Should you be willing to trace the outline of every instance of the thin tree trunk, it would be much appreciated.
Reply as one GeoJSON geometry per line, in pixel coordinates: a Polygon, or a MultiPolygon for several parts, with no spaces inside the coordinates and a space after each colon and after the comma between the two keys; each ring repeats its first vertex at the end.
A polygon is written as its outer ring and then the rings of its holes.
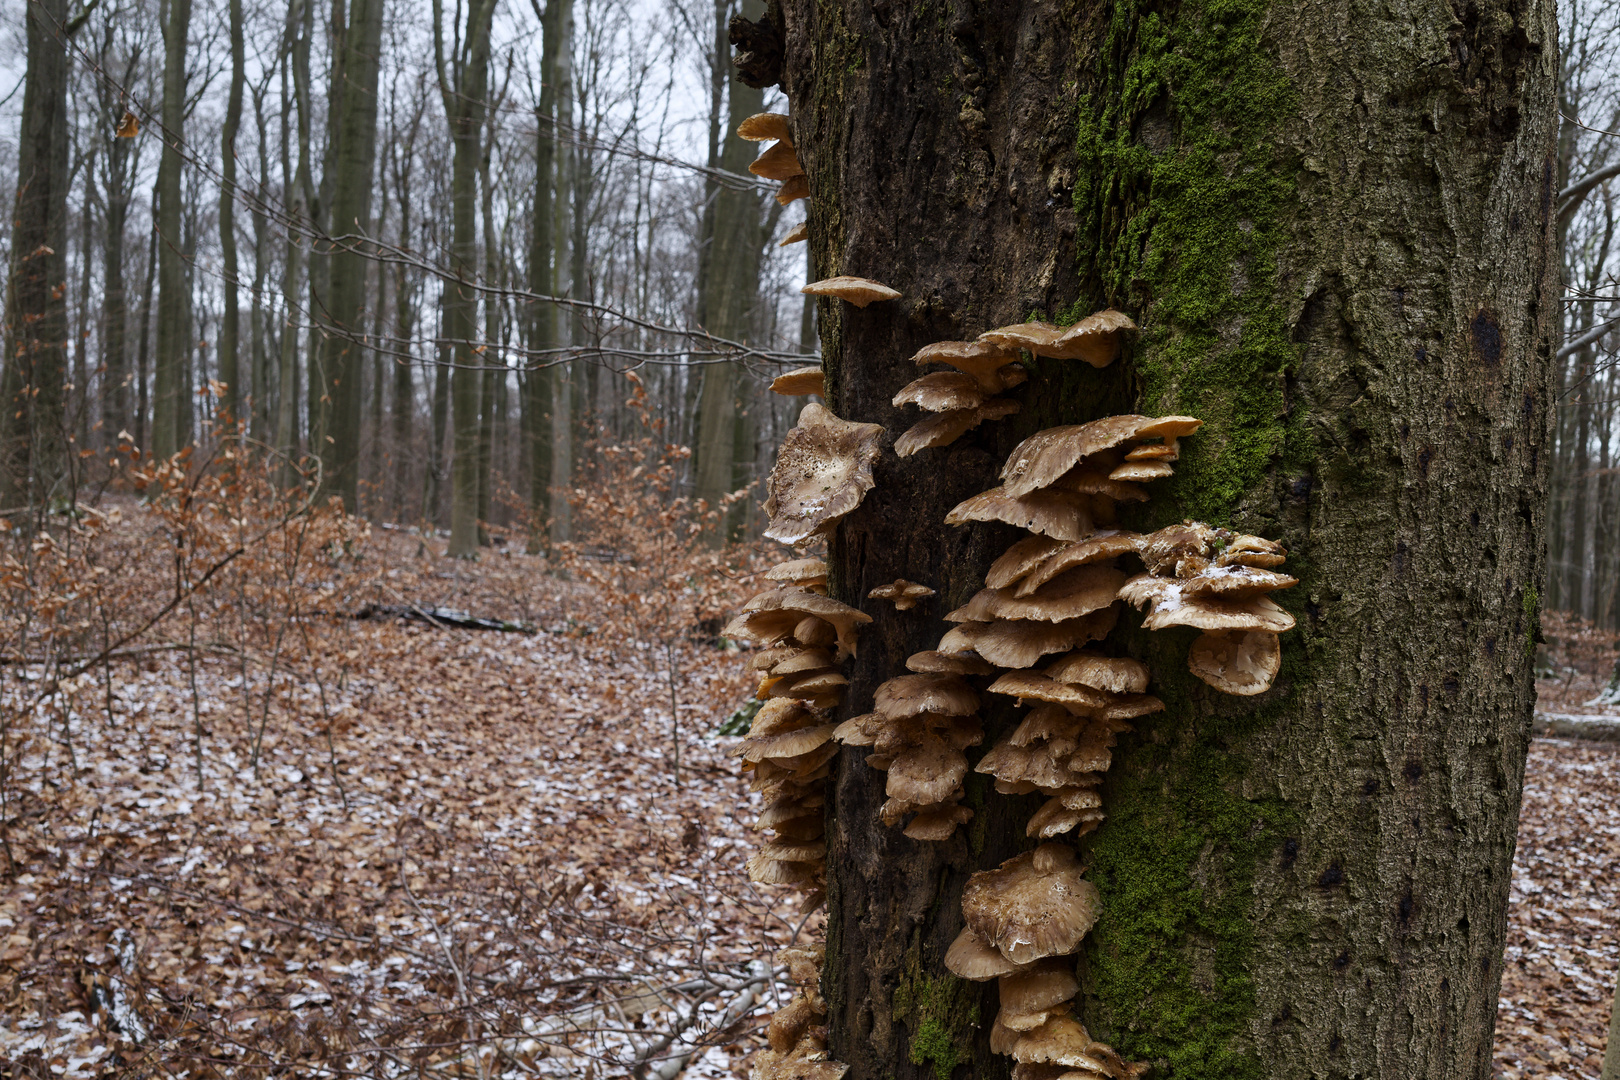
{"type": "Polygon", "coordinates": [[[158,301],[152,410],[152,441],[154,454],[162,459],[178,452],[184,444],[190,405],[185,389],[188,377],[190,310],[182,231],[182,184],[184,123],[187,92],[186,62],[192,0],[164,0],[166,16],[162,24],[165,48],[161,118],[163,143],[156,182],[156,226],[158,234],[158,301]]]}
{"type": "MultiPolygon", "coordinates": [[[[291,46],[288,58],[293,87],[292,100],[288,98],[287,69],[282,74],[282,169],[290,222],[284,254],[282,293],[283,323],[280,338],[277,403],[274,445],[290,465],[297,456],[299,436],[298,412],[299,386],[300,298],[305,294],[306,256],[301,228],[307,228],[312,182],[310,172],[311,111],[309,62],[313,24],[310,0],[291,0],[288,27],[291,46]],[[289,154],[288,113],[296,115],[297,164],[294,171],[289,154]]],[[[283,478],[290,482],[294,477],[289,467],[283,478]]]]}
{"type": "MultiPolygon", "coordinates": [[[[114,137],[108,146],[105,192],[105,215],[103,245],[103,284],[100,335],[102,356],[101,397],[102,446],[116,446],[119,432],[135,425],[130,413],[129,372],[127,349],[128,304],[123,265],[129,203],[131,139],[114,137]]],[[[111,90],[102,88],[100,122],[107,124],[117,123],[121,114],[111,90]]],[[[110,56],[115,24],[109,19],[106,24],[102,50],[103,57],[110,56]]]]}
{"type": "MultiPolygon", "coordinates": [[[[90,339],[91,309],[90,295],[92,284],[94,207],[97,201],[95,161],[100,148],[98,143],[93,142],[83,166],[85,173],[85,193],[80,218],[80,283],[78,293],[79,307],[74,345],[73,377],[74,397],[69,425],[75,432],[74,439],[79,449],[88,447],[93,401],[91,393],[87,353],[90,339]]],[[[75,470],[74,459],[69,457],[69,470],[75,470]]]]}
{"type": "Polygon", "coordinates": [[[219,227],[222,262],[221,288],[223,305],[219,343],[219,379],[225,386],[225,394],[220,404],[232,422],[242,422],[241,407],[243,400],[239,359],[240,341],[238,286],[239,266],[234,212],[237,195],[236,138],[239,130],[245,80],[245,53],[242,0],[227,0],[231,57],[231,71],[222,136],[222,159],[219,212],[219,227]]]}
{"type": "Polygon", "coordinates": [[[62,31],[67,19],[65,0],[31,0],[25,11],[26,59],[21,125],[17,147],[17,183],[10,236],[0,397],[0,503],[5,508],[39,505],[55,493],[66,471],[64,379],[68,328],[66,293],[67,190],[70,183],[69,149],[72,133],[67,97],[67,61],[62,31]]]}
{"type": "Polygon", "coordinates": [[[431,437],[429,443],[428,467],[424,485],[423,517],[437,526],[442,520],[441,490],[444,471],[444,453],[449,406],[451,365],[454,354],[452,344],[445,339],[445,316],[451,284],[445,281],[441,290],[439,306],[439,333],[435,345],[435,359],[431,406],[431,437]]]}
{"type": "MultiPolygon", "coordinates": [[[[1036,363],[1015,418],[983,425],[949,447],[877,461],[874,488],[829,540],[831,595],[873,613],[847,672],[849,714],[868,709],[874,688],[945,632],[940,616],[975,594],[988,563],[1019,535],[1003,526],[944,526],[959,501],[995,486],[1007,452],[1033,431],[1114,413],[1185,414],[1204,419],[1175,468],[1125,520],[1139,531],[1193,518],[1281,540],[1300,585],[1276,596],[1296,617],[1275,688],[1259,698],[1223,697],[1185,673],[1192,632],[1143,633],[1131,612],[1106,645],[1145,660],[1167,708],[1121,735],[1100,796],[1108,819],[1079,845],[1101,907],[1078,961],[1077,1013],[1092,1034],[1169,1079],[1373,1077],[1488,1078],[1513,853],[1534,690],[1532,664],[1543,569],[1557,266],[1553,256],[1555,5],[1494,3],[1434,21],[1420,8],[1248,0],[1230,5],[1060,7],[1049,3],[940,11],[842,0],[784,0],[785,85],[810,189],[816,267],[891,284],[904,299],[861,309],[825,299],[819,309],[832,411],[899,435],[917,415],[889,404],[917,348],[1028,318],[1119,307],[1143,328],[1127,356],[1101,372],[1057,360],[1036,363]],[[901,575],[939,590],[930,613],[871,608],[866,592],[901,575]]],[[[915,842],[878,822],[886,777],[849,748],[832,764],[827,813],[829,1053],[857,1080],[1008,1076],[1010,1060],[988,1052],[996,989],[947,976],[941,960],[959,931],[965,879],[1035,844],[1023,832],[1033,801],[1002,796],[970,772],[971,823],[946,844],[915,842]]],[[[1013,709],[989,699],[981,753],[1011,728],[1013,709]]]]}
{"type": "Polygon", "coordinates": [[[149,442],[151,407],[151,387],[149,379],[149,351],[151,339],[151,321],[157,260],[158,231],[154,228],[149,232],[145,278],[142,295],[138,334],[136,375],[137,379],[137,405],[135,419],[135,444],[146,453],[152,453],[149,442]]]}
{"type": "MultiPolygon", "coordinates": [[[[537,553],[543,548],[551,514],[550,491],[553,480],[553,404],[558,370],[552,350],[558,345],[558,316],[556,304],[540,301],[529,305],[527,376],[525,380],[524,445],[527,455],[530,526],[528,553],[537,553]]],[[[528,288],[533,294],[550,297],[556,285],[553,273],[554,238],[553,190],[556,180],[557,65],[559,49],[561,0],[549,0],[536,12],[541,24],[542,42],[539,98],[536,113],[536,167],[528,261],[528,288]]]]}
{"type": "MultiPolygon", "coordinates": [[[[573,458],[578,429],[576,393],[579,361],[571,359],[553,366],[551,413],[552,420],[551,487],[562,496],[551,503],[551,537],[553,541],[572,541],[572,518],[573,458]]],[[[557,130],[570,140],[575,134],[572,118],[574,22],[574,0],[551,0],[557,7],[556,24],[559,42],[555,62],[557,130]]],[[[575,155],[566,148],[559,159],[554,210],[554,261],[559,277],[568,255],[570,231],[567,226],[570,211],[575,155]]],[[[572,333],[574,319],[570,318],[570,342],[574,343],[572,333]]],[[[574,295],[571,281],[568,295],[574,295]]]]}

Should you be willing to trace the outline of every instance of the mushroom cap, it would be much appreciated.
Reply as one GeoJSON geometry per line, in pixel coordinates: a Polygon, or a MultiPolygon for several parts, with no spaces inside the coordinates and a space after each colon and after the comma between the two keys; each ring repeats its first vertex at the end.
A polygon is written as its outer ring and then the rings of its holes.
{"type": "Polygon", "coordinates": [[[961,978],[980,982],[1017,972],[1023,966],[1010,961],[971,926],[965,926],[948,949],[943,962],[947,970],[961,978]]]}
{"type": "Polygon", "coordinates": [[[1022,703],[1030,700],[1062,705],[1074,711],[1089,711],[1104,708],[1109,704],[1109,696],[1085,686],[1062,683],[1036,671],[1020,670],[1006,673],[990,685],[987,692],[1016,697],[1022,703]]]}
{"type": "Polygon", "coordinates": [[[1138,554],[1149,571],[1158,577],[1191,577],[1202,571],[1216,554],[1230,535],[1199,522],[1188,521],[1160,529],[1143,537],[1139,545],[1138,554]]]}
{"type": "Polygon", "coordinates": [[[830,622],[816,616],[806,616],[796,623],[791,633],[792,640],[804,646],[811,647],[823,647],[833,644],[837,637],[837,630],[830,622]]]}
{"type": "Polygon", "coordinates": [[[907,670],[923,674],[990,675],[995,670],[988,662],[969,652],[948,653],[936,651],[923,651],[911,655],[906,661],[907,670]]]}
{"type": "Polygon", "coordinates": [[[1013,450],[1000,472],[1008,494],[1016,498],[1052,485],[1085,457],[1137,439],[1156,436],[1179,437],[1197,430],[1203,422],[1194,418],[1174,416],[1158,418],[1129,414],[1109,417],[1083,424],[1046,429],[1031,436],[1013,450]]]}
{"type": "Polygon", "coordinates": [[[1290,588],[1299,583],[1297,578],[1271,570],[1240,565],[1230,566],[1215,565],[1207,568],[1195,576],[1182,581],[1183,596],[1216,596],[1233,597],[1290,588]]]}
{"type": "Polygon", "coordinates": [[[912,356],[912,361],[919,366],[935,363],[943,363],[973,377],[983,391],[989,394],[997,393],[1027,379],[1027,374],[1021,366],[1014,368],[1020,358],[1016,349],[1009,349],[983,342],[945,341],[926,346],[912,356]]]}
{"type": "Polygon", "coordinates": [[[1069,1014],[1051,1016],[1043,1025],[1021,1036],[1013,1047],[1012,1054],[1019,1062],[1057,1064],[1098,1073],[1106,1077],[1109,1072],[1104,1061],[1087,1053],[1095,1044],[1082,1024],[1069,1014]]]}
{"type": "Polygon", "coordinates": [[[739,124],[736,133],[739,138],[749,141],[767,141],[772,140],[791,141],[789,117],[781,114],[767,113],[760,113],[749,116],[739,124]]]}
{"type": "Polygon", "coordinates": [[[995,776],[998,782],[1013,785],[1030,784],[1034,790],[1055,791],[1070,785],[1075,779],[1070,770],[1045,746],[1015,746],[1009,738],[1004,738],[978,761],[973,768],[976,773],[995,776]]]}
{"type": "Polygon", "coordinates": [[[923,805],[946,802],[967,774],[967,761],[963,754],[938,737],[930,737],[894,758],[887,772],[886,793],[889,797],[923,805]]]}
{"type": "Polygon", "coordinates": [[[1059,797],[1053,797],[1043,804],[1030,819],[1026,827],[1026,836],[1047,840],[1067,833],[1079,826],[1089,826],[1078,835],[1084,835],[1099,825],[1105,815],[1100,808],[1073,808],[1065,806],[1059,797]]]}
{"type": "Polygon", "coordinates": [[[1096,920],[1100,902],[1096,886],[1084,879],[1073,849],[1062,844],[1048,843],[1004,862],[999,869],[972,874],[963,892],[963,910],[965,922],[1013,963],[1024,964],[1047,957],[1072,953],[1096,920]]]}
{"type": "Polygon", "coordinates": [[[782,241],[779,242],[778,247],[784,247],[807,240],[809,235],[808,226],[808,220],[799,222],[791,228],[782,241]]]}
{"type": "Polygon", "coordinates": [[[825,395],[825,377],[823,369],[818,365],[794,369],[783,373],[774,378],[769,388],[773,392],[784,396],[825,395]]]}
{"type": "Polygon", "coordinates": [[[1075,773],[1106,772],[1111,763],[1111,748],[1117,743],[1113,731],[1106,726],[1106,721],[1099,723],[1094,721],[1081,733],[1077,746],[1069,755],[1067,765],[1075,773]]]}
{"type": "Polygon", "coordinates": [[[1268,689],[1280,668],[1280,645],[1276,634],[1263,631],[1206,631],[1193,643],[1188,655],[1189,668],[1193,674],[1209,685],[1225,693],[1242,696],[1256,695],[1268,689]]]}
{"type": "Polygon", "coordinates": [[[915,606],[917,602],[924,598],[935,595],[935,591],[928,587],[902,579],[897,579],[891,584],[872,589],[868,594],[868,599],[881,599],[893,601],[897,609],[906,610],[915,606]]]}
{"type": "Polygon", "coordinates": [[[1231,539],[1227,547],[1217,556],[1216,565],[1244,565],[1260,568],[1273,568],[1283,564],[1288,550],[1278,543],[1251,534],[1239,534],[1231,539]]]}
{"type": "Polygon", "coordinates": [[[750,666],[755,671],[768,671],[777,665],[805,651],[802,647],[791,644],[784,644],[765,648],[760,650],[751,661],[750,666]]]}
{"type": "Polygon", "coordinates": [[[765,645],[775,645],[793,634],[798,619],[790,612],[769,611],[765,612],[743,612],[728,622],[721,632],[721,636],[728,639],[751,641],[765,645]]]}
{"type": "Polygon", "coordinates": [[[1043,671],[1047,676],[1060,682],[1079,685],[1114,694],[1140,694],[1146,691],[1149,680],[1149,671],[1146,665],[1133,659],[1107,657],[1091,652],[1075,652],[1061,658],[1043,671]]]}
{"type": "Polygon", "coordinates": [[[1275,634],[1292,629],[1295,624],[1293,617],[1265,595],[1240,596],[1232,598],[1184,595],[1181,581],[1144,574],[1131,579],[1120,591],[1119,596],[1139,608],[1149,604],[1150,609],[1143,626],[1152,631],[1181,624],[1207,630],[1264,630],[1275,634]]]}
{"type": "Polygon", "coordinates": [[[801,843],[789,842],[766,842],[759,847],[759,853],[766,858],[787,862],[813,862],[825,858],[827,847],[826,840],[815,840],[801,843]]]}
{"type": "Polygon", "coordinates": [[[948,716],[966,716],[976,712],[979,705],[978,694],[958,676],[929,674],[911,674],[891,678],[878,687],[874,696],[874,712],[889,719],[932,713],[948,716]]]}
{"type": "Polygon", "coordinates": [[[819,821],[824,818],[820,797],[813,800],[808,799],[786,798],[780,799],[770,805],[759,815],[753,828],[757,831],[768,829],[776,829],[790,822],[800,822],[819,821]],[[816,806],[806,805],[815,800],[816,806]]]}
{"type": "Polygon", "coordinates": [[[847,275],[841,275],[804,285],[800,293],[843,299],[862,308],[875,301],[900,299],[902,293],[873,280],[847,275]]]}
{"type": "Polygon", "coordinates": [[[947,614],[945,620],[955,622],[982,622],[999,619],[1058,622],[1083,616],[1111,605],[1126,579],[1125,574],[1114,566],[1094,563],[1075,567],[1058,576],[1028,596],[1020,597],[1011,589],[983,589],[965,605],[947,614]]]}
{"type": "Polygon", "coordinates": [[[947,840],[953,835],[956,828],[972,819],[974,812],[971,808],[955,804],[946,804],[933,808],[919,811],[903,831],[906,836],[915,840],[937,842],[947,840]]]}
{"type": "Polygon", "coordinates": [[[873,712],[848,719],[837,725],[832,735],[833,739],[844,745],[861,746],[870,746],[874,744],[878,731],[881,730],[882,719],[873,712]]]}
{"type": "Polygon", "coordinates": [[[896,440],[895,451],[898,457],[908,457],[923,449],[948,445],[986,420],[995,420],[1017,413],[1020,407],[1018,403],[1005,399],[994,398],[975,408],[956,409],[931,414],[921,419],[896,440]]]}
{"type": "Polygon", "coordinates": [[[1146,502],[1150,496],[1146,489],[1137,484],[1114,477],[1106,468],[1100,469],[1092,468],[1090,462],[1083,462],[1051,484],[1051,490],[1070,491],[1079,494],[1104,495],[1118,502],[1146,502]]]}
{"type": "Polygon", "coordinates": [[[1112,605],[1081,618],[1052,623],[1037,620],[997,621],[985,623],[963,623],[946,634],[939,643],[939,650],[949,652],[972,650],[997,667],[1016,669],[1031,667],[1047,654],[1066,651],[1088,642],[1105,638],[1117,622],[1119,606],[1112,605]]]}
{"type": "Polygon", "coordinates": [[[1174,469],[1167,461],[1148,460],[1127,462],[1112,470],[1108,475],[1109,480],[1139,482],[1165,478],[1173,475],[1174,469]]]}
{"type": "Polygon", "coordinates": [[[1132,447],[1125,455],[1124,460],[1128,462],[1149,460],[1168,461],[1179,460],[1179,450],[1176,439],[1172,438],[1163,443],[1157,444],[1143,444],[1132,447]]]}
{"type": "Polygon", "coordinates": [[[820,594],[798,589],[776,589],[756,596],[745,605],[744,614],[750,614],[767,612],[798,615],[795,626],[806,616],[813,616],[830,624],[835,629],[838,645],[837,660],[854,653],[854,630],[856,626],[870,623],[873,618],[863,612],[820,594]]]}
{"type": "Polygon", "coordinates": [[[786,180],[804,174],[804,169],[797,158],[793,144],[784,140],[776,142],[768,148],[748,166],[750,172],[765,179],[776,180],[786,180]]]}
{"type": "Polygon", "coordinates": [[[790,690],[791,696],[802,699],[815,699],[825,694],[841,692],[844,687],[848,685],[848,680],[838,672],[832,671],[810,673],[791,682],[790,690]]]}
{"type": "Polygon", "coordinates": [[[747,859],[746,868],[749,880],[759,883],[776,885],[801,883],[817,877],[822,868],[819,862],[774,860],[757,851],[747,859]]]}
{"type": "Polygon", "coordinates": [[[813,1007],[807,995],[802,993],[774,1013],[769,1021],[767,1037],[770,1048],[780,1054],[789,1054],[809,1027],[819,1019],[819,1015],[813,1007]]]}
{"type": "Polygon", "coordinates": [[[836,725],[828,723],[745,740],[733,753],[746,761],[755,762],[768,758],[781,760],[795,758],[817,750],[830,741],[836,725]]]}
{"type": "Polygon", "coordinates": [[[1015,593],[1020,597],[1029,595],[1055,577],[1074,567],[1108,560],[1136,550],[1141,540],[1141,534],[1115,530],[1106,530],[1080,541],[1064,545],[1027,572],[1015,593]]]}
{"type": "Polygon", "coordinates": [[[805,727],[814,726],[824,721],[821,716],[802,702],[789,699],[779,699],[766,702],[753,717],[747,738],[762,738],[805,727]]]}
{"type": "Polygon", "coordinates": [[[790,583],[796,585],[807,583],[825,582],[828,572],[828,567],[825,561],[818,557],[792,559],[775,565],[763,575],[767,580],[790,583]]]}
{"type": "Polygon", "coordinates": [[[984,402],[988,395],[971,374],[959,371],[929,373],[909,383],[894,395],[891,404],[897,408],[907,404],[914,404],[925,411],[938,413],[950,410],[974,409],[984,402]]]}
{"type": "Polygon", "coordinates": [[[1129,317],[1114,309],[1106,309],[1088,316],[1064,331],[1053,345],[1066,358],[1080,359],[1098,368],[1107,367],[1119,354],[1123,335],[1136,329],[1136,325],[1129,317]]]}
{"type": "Polygon", "coordinates": [[[770,673],[776,676],[799,675],[810,672],[820,672],[834,667],[833,658],[824,649],[816,648],[795,649],[793,654],[776,664],[770,669],[770,673]]]}
{"type": "Polygon", "coordinates": [[[1074,973],[1074,960],[1053,958],[1041,961],[1026,969],[1000,977],[999,988],[1000,1008],[1016,1014],[1027,1014],[1049,1009],[1071,999],[1078,993],[1079,985],[1074,973]]]}
{"type": "Polygon", "coordinates": [[[821,969],[825,959],[825,945],[821,941],[803,945],[788,946],[778,950],[772,957],[774,963],[788,968],[789,980],[801,987],[819,987],[821,969]]]}
{"type": "Polygon", "coordinates": [[[1056,753],[1071,754],[1082,734],[1092,721],[1090,717],[1073,713],[1059,705],[1045,704],[1030,711],[1007,738],[1012,745],[1025,746],[1040,741],[1046,743],[1056,753]]]}
{"type": "Polygon", "coordinates": [[[781,205],[786,206],[797,200],[807,198],[809,193],[807,176],[799,175],[790,178],[783,182],[775,197],[777,202],[781,205]]]}
{"type": "Polygon", "coordinates": [[[764,535],[784,543],[797,543],[829,530],[840,518],[857,508],[873,485],[872,466],[880,455],[883,430],[880,425],[846,422],[818,403],[810,403],[802,411],[797,425],[787,433],[767,483],[769,495],[764,508],[771,522],[764,535]]]}
{"type": "Polygon", "coordinates": [[[997,487],[957,504],[946,517],[946,524],[959,525],[975,521],[1000,521],[1063,541],[1078,541],[1095,532],[1087,497],[1067,492],[1033,491],[1022,497],[1015,497],[1004,487],[997,487]]]}
{"type": "MultiPolygon", "coordinates": [[[[991,564],[986,576],[986,585],[991,588],[1005,588],[1018,582],[1053,555],[1067,546],[1065,542],[1044,536],[1032,535],[1016,542],[991,564]]],[[[1093,540],[1112,534],[1098,534],[1093,540]]],[[[1091,543],[1090,539],[1079,543],[1091,543]]]]}
{"type": "Polygon", "coordinates": [[[1030,321],[1025,323],[1015,324],[987,331],[979,335],[977,341],[1007,349],[1026,349],[1035,355],[1055,356],[1056,342],[1063,333],[1062,329],[1051,323],[1040,321],[1030,321]]]}

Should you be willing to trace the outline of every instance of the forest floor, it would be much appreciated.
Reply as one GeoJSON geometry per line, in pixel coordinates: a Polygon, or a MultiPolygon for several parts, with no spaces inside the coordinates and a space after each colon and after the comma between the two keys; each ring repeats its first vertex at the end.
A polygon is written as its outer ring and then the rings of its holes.
{"type": "MultiPolygon", "coordinates": [[[[278,1063],[292,1075],[403,1074],[610,1077],[671,1052],[692,1052],[683,1076],[708,1080],[741,1075],[779,993],[757,961],[807,930],[786,904],[751,887],[743,870],[757,804],[727,753],[737,740],[716,731],[752,688],[743,663],[691,636],[678,644],[674,679],[664,649],[602,644],[583,634],[598,598],[546,575],[538,560],[500,553],[474,564],[449,562],[411,535],[376,536],[394,591],[416,602],[534,624],[532,634],[435,628],[419,619],[346,620],[328,644],[354,660],[337,682],[295,678],[267,712],[244,689],[242,670],[228,653],[153,652],[116,667],[95,709],[82,708],[36,739],[0,779],[9,883],[0,893],[0,1057],[16,1076],[260,1075],[278,1063]],[[670,732],[671,687],[682,723],[670,732]],[[684,1033],[666,1049],[659,1034],[684,1033]]],[[[1597,1078],[1620,951],[1611,928],[1620,903],[1620,744],[1539,738],[1532,746],[1513,885],[1495,1072],[1505,1080],[1597,1078]]]]}

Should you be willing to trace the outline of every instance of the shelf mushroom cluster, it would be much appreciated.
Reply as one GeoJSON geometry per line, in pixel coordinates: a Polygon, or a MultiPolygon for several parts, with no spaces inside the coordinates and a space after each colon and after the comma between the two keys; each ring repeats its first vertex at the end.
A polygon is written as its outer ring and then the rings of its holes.
{"type": "Polygon", "coordinates": [[[1297,579],[1277,571],[1288,553],[1281,545],[1257,536],[1233,533],[1196,522],[1186,522],[1144,536],[1138,550],[1147,571],[1128,580],[1120,591],[1121,598],[1148,613],[1143,625],[1152,631],[1173,626],[1191,626],[1204,631],[1189,649],[1189,669],[1201,680],[1224,693],[1247,696],[1268,690],[1281,665],[1278,634],[1293,628],[1295,619],[1268,597],[1270,592],[1295,586],[1297,579]]]}
{"type": "Polygon", "coordinates": [[[990,330],[973,341],[946,341],[925,346],[911,358],[919,368],[942,364],[955,370],[928,373],[904,386],[892,399],[893,406],[915,405],[929,414],[901,435],[894,444],[897,455],[904,458],[926,448],[948,445],[986,420],[999,420],[1018,412],[1019,404],[997,395],[1028,380],[1028,371],[1020,363],[1022,348],[1037,357],[1084,360],[1096,367],[1106,366],[1118,356],[1123,335],[1136,327],[1124,314],[1110,309],[1090,315],[1066,330],[1038,321],[990,330]]]}
{"type": "Polygon", "coordinates": [[[767,1029],[767,1047],[756,1056],[753,1075],[788,1080],[841,1080],[849,1066],[827,1059],[826,1005],[819,987],[820,971],[824,961],[824,945],[818,944],[785,948],[774,954],[776,963],[787,968],[790,980],[800,988],[796,997],[772,1016],[767,1029]]]}

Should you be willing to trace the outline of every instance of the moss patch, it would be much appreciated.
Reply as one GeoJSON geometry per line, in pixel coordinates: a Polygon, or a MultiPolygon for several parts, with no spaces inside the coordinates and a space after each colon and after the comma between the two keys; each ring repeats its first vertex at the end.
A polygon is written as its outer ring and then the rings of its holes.
{"type": "Polygon", "coordinates": [[[923,965],[920,940],[915,938],[907,953],[901,978],[891,1000],[893,1015],[906,1024],[909,1035],[909,1059],[914,1065],[929,1066],[938,1080],[949,1080],[956,1068],[971,1061],[973,1040],[980,1021],[979,988],[944,971],[941,965],[923,965]]]}
{"type": "Polygon", "coordinates": [[[1077,251],[1082,279],[1097,298],[1140,316],[1144,332],[1135,356],[1143,412],[1186,412],[1207,421],[1203,433],[1188,442],[1174,481],[1158,486],[1154,503],[1170,514],[1224,524],[1289,443],[1283,378],[1298,356],[1278,297],[1278,257],[1296,191],[1297,163],[1278,149],[1273,135],[1294,110],[1295,93],[1262,40],[1266,0],[1198,0],[1165,6],[1127,0],[1116,5],[1096,47],[1096,81],[1078,108],[1077,251]]]}
{"type": "MultiPolygon", "coordinates": [[[[1281,258],[1295,211],[1300,164],[1276,136],[1296,116],[1296,93],[1263,36],[1269,0],[1123,0],[1100,11],[1075,9],[1076,21],[1091,27],[1079,74],[1085,84],[1077,109],[1077,251],[1084,303],[1058,314],[1063,321],[1106,303],[1134,315],[1143,331],[1127,358],[1138,412],[1198,416],[1206,427],[1184,443],[1175,478],[1153,485],[1153,500],[1132,515],[1134,527],[1149,529],[1188,517],[1222,525],[1262,526],[1276,504],[1267,492],[1273,470],[1307,461],[1311,439],[1288,409],[1285,384],[1298,358],[1281,258]]],[[[1125,633],[1131,652],[1148,661],[1168,710],[1142,726],[1155,740],[1125,739],[1107,782],[1108,821],[1087,844],[1104,911],[1086,946],[1088,1018],[1129,1057],[1163,1062],[1170,1077],[1246,1080],[1266,1075],[1251,1033],[1256,997],[1249,965],[1255,876],[1294,826],[1291,810],[1275,797],[1243,795],[1270,785],[1250,782],[1246,736],[1276,724],[1289,704],[1220,703],[1221,716],[1209,716],[1209,693],[1185,669],[1194,632],[1125,633]]]]}

